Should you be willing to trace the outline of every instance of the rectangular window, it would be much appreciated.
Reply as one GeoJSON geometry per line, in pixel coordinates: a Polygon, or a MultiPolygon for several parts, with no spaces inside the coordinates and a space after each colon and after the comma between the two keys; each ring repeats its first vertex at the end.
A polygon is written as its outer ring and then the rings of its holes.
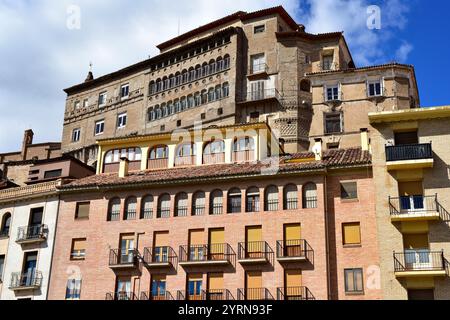
{"type": "Polygon", "coordinates": [[[344,269],[345,279],[345,289],[346,293],[352,294],[360,294],[364,292],[363,285],[363,270],[361,269],[346,269],[345,271],[344,269]]]}
{"type": "Polygon", "coordinates": [[[0,258],[0,284],[2,281],[3,272],[5,257],[5,255],[1,255],[0,258]]]}
{"type": "Polygon", "coordinates": [[[345,200],[349,200],[358,199],[357,188],[357,183],[355,182],[347,182],[345,183],[341,183],[341,199],[345,200]]]}
{"type": "Polygon", "coordinates": [[[201,274],[188,274],[187,287],[187,293],[190,301],[191,300],[201,300],[202,286],[202,281],[203,275],[201,274]]]}
{"type": "Polygon", "coordinates": [[[89,218],[90,204],[90,202],[82,202],[76,204],[76,211],[75,218],[78,219],[85,219],[89,218]]]}
{"type": "Polygon", "coordinates": [[[62,169],[58,169],[58,170],[45,171],[44,174],[44,179],[57,178],[62,176],[62,169]]]}
{"type": "Polygon", "coordinates": [[[83,260],[85,259],[86,251],[86,244],[87,240],[85,238],[83,239],[73,239],[72,241],[71,256],[71,260],[83,260]]]}
{"type": "Polygon", "coordinates": [[[99,98],[98,101],[99,106],[104,106],[106,104],[107,96],[107,92],[103,92],[99,94],[99,98]]]}
{"type": "Polygon", "coordinates": [[[324,55],[322,58],[322,69],[325,71],[334,69],[333,68],[333,64],[334,58],[332,54],[328,55],[324,55]]]}
{"type": "Polygon", "coordinates": [[[72,133],[72,142],[76,142],[80,141],[81,130],[79,129],[74,129],[72,133]]]}
{"type": "Polygon", "coordinates": [[[251,56],[250,61],[251,59],[251,73],[253,74],[262,72],[266,71],[266,61],[265,54],[263,53],[261,54],[259,54],[251,56]]]}
{"type": "Polygon", "coordinates": [[[331,86],[327,86],[326,89],[326,101],[336,101],[340,100],[340,96],[339,85],[335,85],[331,86]]]}
{"type": "Polygon", "coordinates": [[[67,283],[65,300],[78,300],[80,299],[81,287],[81,280],[71,279],[69,279],[67,283]]]}
{"type": "Polygon", "coordinates": [[[343,245],[357,245],[361,244],[361,242],[360,223],[344,223],[342,225],[343,245]]]}
{"type": "Polygon", "coordinates": [[[121,98],[124,99],[129,97],[129,84],[124,84],[126,85],[122,85],[120,90],[121,98]]]}
{"type": "Polygon", "coordinates": [[[379,81],[372,81],[368,83],[368,95],[369,97],[382,96],[382,92],[383,93],[381,80],[377,80],[379,81]]]}
{"type": "Polygon", "coordinates": [[[127,122],[127,114],[125,113],[121,114],[118,117],[117,124],[117,126],[120,130],[120,128],[124,128],[126,126],[127,122]]]}
{"type": "Polygon", "coordinates": [[[324,120],[325,134],[331,134],[342,133],[343,131],[343,120],[342,113],[338,112],[340,113],[328,113],[324,114],[324,120]]]}
{"type": "Polygon", "coordinates": [[[98,120],[95,124],[95,135],[100,135],[104,133],[104,131],[105,121],[103,120],[99,121],[98,120]]]}
{"type": "Polygon", "coordinates": [[[89,105],[89,100],[88,99],[84,99],[83,102],[83,108],[87,108],[89,105]]]}
{"type": "Polygon", "coordinates": [[[254,34],[263,33],[265,32],[265,25],[257,25],[259,26],[255,26],[254,29],[254,34]]]}
{"type": "Polygon", "coordinates": [[[74,105],[74,109],[76,110],[80,109],[80,101],[75,101],[74,105]]]}

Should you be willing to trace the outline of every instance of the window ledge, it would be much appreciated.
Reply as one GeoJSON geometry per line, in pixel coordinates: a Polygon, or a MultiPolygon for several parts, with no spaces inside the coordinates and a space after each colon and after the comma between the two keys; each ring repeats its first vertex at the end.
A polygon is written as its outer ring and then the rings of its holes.
{"type": "Polygon", "coordinates": [[[354,248],[362,248],[362,244],[344,244],[343,247],[346,248],[351,248],[349,249],[354,248]]]}
{"type": "Polygon", "coordinates": [[[348,296],[362,296],[366,294],[363,292],[346,292],[345,295],[348,296]]]}
{"type": "Polygon", "coordinates": [[[341,203],[354,203],[359,202],[359,199],[341,199],[341,203]]]}
{"type": "Polygon", "coordinates": [[[76,218],[73,220],[78,221],[88,221],[89,219],[89,217],[82,217],[80,218],[76,218]]]}

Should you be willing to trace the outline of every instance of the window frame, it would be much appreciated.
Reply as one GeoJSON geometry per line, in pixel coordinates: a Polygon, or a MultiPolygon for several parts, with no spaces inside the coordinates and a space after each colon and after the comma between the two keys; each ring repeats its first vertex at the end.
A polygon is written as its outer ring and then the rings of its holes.
{"type": "Polygon", "coordinates": [[[264,24],[258,24],[260,25],[255,25],[253,28],[253,34],[258,34],[265,33],[266,29],[266,25],[264,24]],[[262,31],[261,29],[262,27],[262,31]]]}
{"type": "Polygon", "coordinates": [[[95,136],[103,135],[104,133],[105,124],[105,120],[103,119],[104,120],[99,120],[95,122],[94,133],[95,136]],[[101,129],[101,131],[98,131],[99,125],[101,129]]]}
{"type": "Polygon", "coordinates": [[[325,85],[324,95],[326,103],[327,102],[340,101],[341,99],[342,94],[341,93],[341,84],[339,83],[335,84],[329,85],[325,85]],[[331,94],[332,96],[330,100],[329,96],[329,90],[332,90],[331,94]],[[337,92],[334,92],[334,90],[337,90],[337,92]]]}
{"type": "Polygon", "coordinates": [[[326,135],[330,135],[341,134],[345,132],[344,129],[344,116],[343,112],[339,112],[341,111],[337,112],[325,112],[323,113],[324,129],[324,134],[326,135]],[[331,120],[327,117],[335,116],[339,115],[339,121],[340,131],[336,131],[336,132],[328,130],[327,122],[331,120]]]}
{"type": "Polygon", "coordinates": [[[117,129],[124,129],[127,125],[127,112],[123,112],[125,113],[118,114],[117,119],[117,129]]]}
{"type": "Polygon", "coordinates": [[[107,91],[104,91],[99,93],[98,102],[98,106],[101,107],[105,106],[107,103],[107,91]]]}
{"type": "Polygon", "coordinates": [[[76,202],[75,220],[87,220],[89,219],[90,209],[90,201],[85,201],[81,202],[76,202]],[[88,212],[87,216],[84,216],[80,217],[79,214],[79,209],[81,205],[89,205],[88,212]]]}
{"type": "Polygon", "coordinates": [[[346,268],[348,269],[344,269],[344,284],[345,294],[350,295],[363,295],[364,293],[364,275],[363,268],[346,268]],[[350,272],[353,278],[353,290],[350,290],[348,282],[348,275],[350,272]],[[361,290],[357,290],[356,288],[357,278],[357,274],[361,274],[361,290]]]}
{"type": "Polygon", "coordinates": [[[349,247],[360,246],[362,245],[361,230],[361,223],[359,222],[351,222],[347,223],[342,223],[342,243],[344,247],[349,247]],[[358,229],[359,237],[359,242],[357,243],[352,243],[346,242],[346,237],[345,228],[348,227],[353,227],[351,226],[356,227],[357,225],[358,229]]]}
{"type": "Polygon", "coordinates": [[[86,256],[86,250],[85,248],[83,253],[83,251],[80,251],[80,253],[76,255],[74,255],[75,250],[74,252],[75,243],[78,242],[84,242],[86,249],[87,239],[88,238],[76,238],[72,239],[70,255],[70,260],[73,261],[84,261],[86,256]]]}
{"type": "Polygon", "coordinates": [[[357,181],[341,181],[340,184],[340,197],[341,201],[358,201],[358,185],[357,181]],[[349,184],[354,184],[355,186],[355,197],[343,197],[343,192],[344,190],[347,194],[348,193],[346,189],[345,191],[344,185],[348,185],[349,184]]]}
{"type": "Polygon", "coordinates": [[[81,129],[79,128],[77,128],[72,130],[72,142],[75,143],[80,141],[81,137],[81,129]]]}
{"type": "Polygon", "coordinates": [[[384,83],[383,79],[378,79],[376,80],[367,80],[367,97],[371,98],[376,97],[382,97],[384,94],[384,83]],[[374,93],[372,96],[370,93],[370,86],[373,85],[374,85],[374,93]],[[380,88],[380,91],[377,95],[376,90],[376,84],[379,84],[380,88]]]}

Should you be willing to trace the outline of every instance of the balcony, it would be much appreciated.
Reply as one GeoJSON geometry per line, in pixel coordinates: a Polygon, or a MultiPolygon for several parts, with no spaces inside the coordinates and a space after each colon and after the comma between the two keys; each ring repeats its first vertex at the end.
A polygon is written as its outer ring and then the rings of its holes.
{"type": "Polygon", "coordinates": [[[441,205],[438,201],[437,195],[431,196],[426,196],[419,195],[415,196],[407,196],[395,198],[389,198],[389,203],[391,219],[393,222],[410,221],[435,221],[437,220],[450,221],[450,213],[444,208],[441,205]]]}
{"type": "Polygon", "coordinates": [[[306,240],[288,240],[284,241],[277,241],[277,260],[280,262],[303,262],[308,261],[312,263],[313,261],[313,254],[314,254],[313,250],[306,240]]]}
{"type": "Polygon", "coordinates": [[[175,159],[175,166],[178,167],[192,166],[196,165],[196,156],[194,155],[192,156],[177,156],[175,159]]]}
{"type": "Polygon", "coordinates": [[[223,151],[222,153],[208,154],[204,154],[203,157],[203,164],[220,164],[225,163],[225,154],[223,151]]]}
{"type": "Polygon", "coordinates": [[[165,292],[141,292],[140,299],[140,300],[149,301],[169,301],[174,300],[174,298],[172,294],[168,291],[163,291],[165,292]]]}
{"type": "Polygon", "coordinates": [[[168,168],[168,158],[163,158],[165,159],[149,159],[148,162],[148,169],[151,170],[164,169],[168,168]]]}
{"type": "Polygon", "coordinates": [[[236,255],[235,253],[229,244],[212,244],[208,245],[200,245],[184,246],[180,246],[180,260],[179,264],[183,266],[208,266],[215,265],[213,266],[223,265],[234,264],[235,259],[236,255]]]}
{"type": "Polygon", "coordinates": [[[109,267],[112,269],[118,269],[122,270],[127,269],[133,269],[138,268],[139,264],[139,253],[137,250],[117,249],[111,249],[109,256],[109,267]]]}
{"type": "Polygon", "coordinates": [[[426,144],[412,144],[393,146],[386,146],[386,156],[387,168],[389,171],[396,170],[405,170],[427,168],[432,168],[434,164],[432,148],[432,143],[426,144]]]}
{"type": "Polygon", "coordinates": [[[146,248],[144,250],[144,256],[143,258],[145,266],[149,269],[156,269],[173,268],[176,264],[178,258],[175,252],[171,247],[167,246],[162,247],[146,248]]]}
{"type": "Polygon", "coordinates": [[[277,101],[281,104],[281,96],[278,91],[277,89],[273,88],[271,89],[266,89],[251,91],[248,92],[243,94],[240,100],[239,104],[244,104],[262,101],[265,100],[273,100],[277,101]]]}
{"type": "Polygon", "coordinates": [[[137,296],[133,293],[129,292],[117,292],[113,293],[107,293],[106,296],[105,300],[112,301],[124,301],[139,300],[137,296]]]}
{"type": "Polygon", "coordinates": [[[246,289],[238,289],[238,296],[237,300],[275,300],[273,296],[267,288],[248,288],[246,289]]]}
{"type": "Polygon", "coordinates": [[[258,242],[249,242],[239,243],[238,252],[238,259],[239,263],[244,264],[260,264],[271,263],[274,252],[267,242],[263,241],[258,242]]]}
{"type": "Polygon", "coordinates": [[[45,242],[48,236],[48,227],[45,225],[34,225],[36,226],[32,226],[20,227],[18,230],[18,234],[16,242],[19,244],[27,244],[40,243],[45,242]]]}
{"type": "Polygon", "coordinates": [[[277,289],[277,300],[315,300],[315,298],[311,292],[307,287],[282,287],[277,289]]]}
{"type": "Polygon", "coordinates": [[[262,79],[264,79],[268,77],[269,68],[267,64],[265,63],[255,63],[257,64],[252,64],[249,68],[247,77],[251,80],[262,79]]]}
{"type": "Polygon", "coordinates": [[[211,289],[212,290],[202,290],[201,292],[197,292],[193,294],[189,294],[184,290],[179,290],[177,293],[177,300],[201,301],[219,301],[234,300],[234,298],[230,291],[226,289],[219,289],[215,290],[211,289]]]}
{"type": "Polygon", "coordinates": [[[37,290],[41,288],[42,282],[43,277],[41,271],[33,271],[31,272],[23,273],[17,272],[19,273],[12,273],[11,278],[11,282],[9,288],[11,290],[16,291],[37,290]]]}
{"type": "Polygon", "coordinates": [[[439,276],[444,277],[448,275],[448,263],[444,256],[444,251],[434,252],[425,249],[423,250],[418,249],[416,250],[410,250],[400,253],[394,253],[394,269],[396,277],[432,277],[439,276]]]}
{"type": "Polygon", "coordinates": [[[242,151],[234,151],[232,155],[232,161],[240,163],[241,162],[253,162],[255,158],[255,151],[253,150],[246,150],[242,151]]]}

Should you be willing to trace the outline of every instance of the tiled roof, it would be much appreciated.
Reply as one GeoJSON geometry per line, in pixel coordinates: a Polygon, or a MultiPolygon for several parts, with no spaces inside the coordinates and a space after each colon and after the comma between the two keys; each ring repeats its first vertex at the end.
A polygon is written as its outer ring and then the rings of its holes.
{"type": "Polygon", "coordinates": [[[314,157],[314,154],[309,152],[290,155],[285,155],[279,158],[270,158],[269,160],[279,162],[278,170],[274,172],[276,166],[272,169],[268,161],[249,163],[206,165],[183,168],[177,168],[158,170],[150,170],[138,172],[132,172],[127,176],[123,178],[119,178],[117,173],[111,174],[103,174],[87,177],[59,187],[58,189],[63,190],[91,189],[102,188],[128,186],[143,184],[160,184],[185,183],[191,180],[220,179],[236,177],[255,176],[259,176],[297,172],[308,172],[315,171],[319,173],[329,168],[338,167],[347,167],[363,165],[367,165],[371,163],[371,157],[368,151],[361,151],[361,148],[331,150],[324,153],[322,161],[301,161],[297,162],[288,160],[310,159],[314,157]]]}
{"type": "Polygon", "coordinates": [[[383,69],[391,67],[396,67],[409,68],[414,70],[414,66],[412,65],[402,64],[394,62],[392,63],[369,66],[354,68],[345,69],[337,70],[329,70],[311,73],[307,73],[307,76],[324,74],[328,74],[344,72],[364,71],[369,70],[383,69]]]}

